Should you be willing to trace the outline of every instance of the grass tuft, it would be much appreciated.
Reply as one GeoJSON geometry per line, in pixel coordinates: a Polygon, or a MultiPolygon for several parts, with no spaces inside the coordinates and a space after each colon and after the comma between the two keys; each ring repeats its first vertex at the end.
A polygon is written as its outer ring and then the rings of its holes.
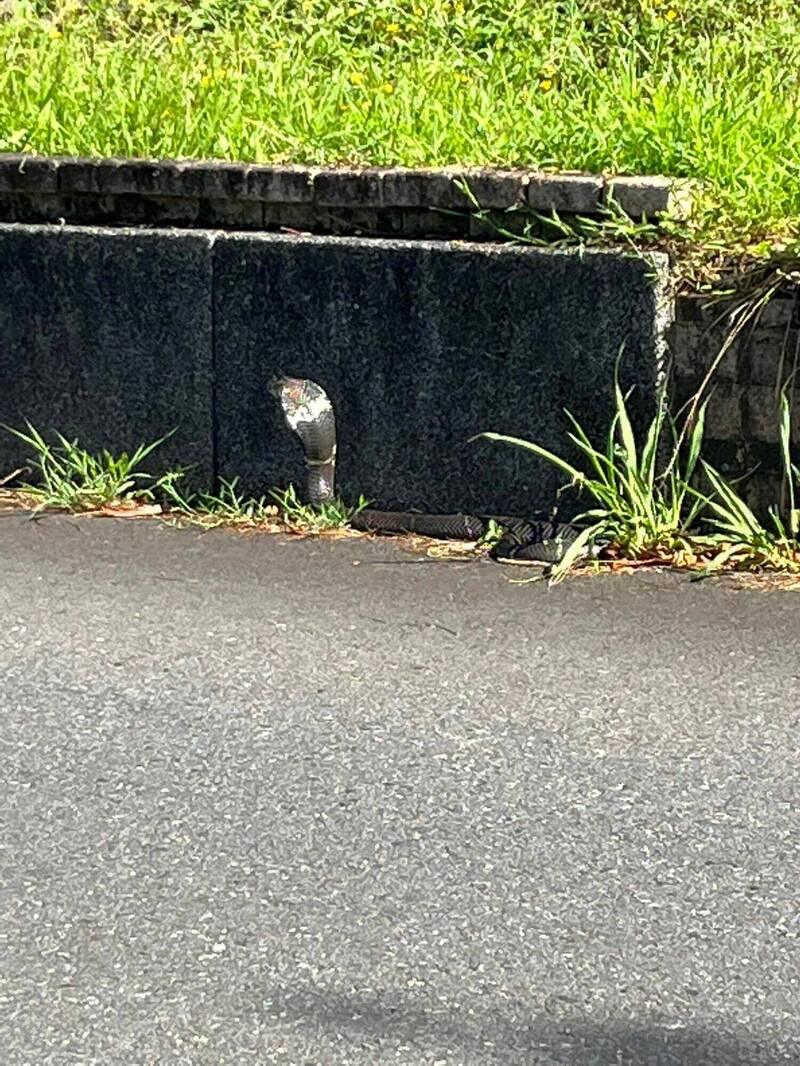
{"type": "Polygon", "coordinates": [[[186,491],[181,485],[185,471],[170,472],[159,480],[159,488],[172,514],[210,528],[223,525],[272,528],[277,524],[278,508],[263,496],[257,498],[245,496],[237,490],[239,478],[220,479],[220,487],[217,493],[207,490],[194,492],[186,491]]]}
{"type": "Polygon", "coordinates": [[[60,433],[53,432],[53,443],[49,443],[39,431],[27,422],[27,432],[9,427],[4,428],[31,448],[31,466],[38,476],[33,483],[21,483],[19,493],[37,509],[54,508],[74,512],[86,512],[111,507],[123,507],[152,501],[160,481],[140,469],[144,460],[167,438],[163,437],[149,444],[139,446],[131,455],[124,453],[115,456],[105,449],[97,454],[92,454],[60,433]]]}
{"type": "Polygon", "coordinates": [[[346,528],[350,523],[353,517],[370,505],[365,496],[360,496],[356,506],[348,506],[340,499],[331,500],[317,507],[303,503],[298,499],[294,486],[290,485],[286,490],[271,490],[271,495],[276,501],[283,520],[292,530],[313,533],[318,533],[346,528]]]}
{"type": "Polygon", "coordinates": [[[535,442],[492,432],[480,434],[482,438],[523,448],[557,468],[566,478],[561,491],[572,487],[593,503],[575,521],[589,523],[552,571],[552,580],[559,581],[580,561],[601,551],[614,558],[637,561],[659,559],[666,561],[693,551],[692,530],[707,500],[690,489],[702,446],[706,405],[702,404],[683,448],[681,436],[662,396],[643,440],[637,440],[631,423],[626,396],[614,376],[615,413],[602,444],[593,444],[573,414],[566,412],[572,428],[566,435],[584,459],[580,468],[535,442]],[[669,462],[661,469],[658,460],[667,442],[671,445],[669,462]]]}
{"type": "Polygon", "coordinates": [[[800,517],[796,505],[796,489],[800,479],[800,472],[790,456],[791,408],[786,387],[780,396],[779,427],[784,485],[789,504],[783,515],[777,505],[770,508],[767,523],[761,522],[732,484],[707,462],[702,463],[713,494],[705,500],[712,515],[705,522],[713,531],[706,539],[714,554],[702,574],[706,575],[727,567],[742,570],[765,570],[781,573],[800,574],[800,517]]]}
{"type": "MultiPolygon", "coordinates": [[[[190,490],[185,487],[186,468],[180,468],[156,477],[142,470],[140,465],[166,438],[141,446],[132,454],[115,455],[104,449],[95,456],[59,432],[53,433],[54,443],[49,443],[41,432],[28,423],[26,431],[3,427],[32,448],[31,467],[38,476],[33,482],[24,482],[6,494],[10,500],[33,506],[35,510],[54,509],[78,513],[121,510],[152,504],[152,513],[159,512],[209,528],[224,525],[314,534],[346,528],[354,516],[369,505],[362,495],[355,506],[348,506],[338,498],[317,508],[300,502],[292,485],[284,491],[271,491],[272,503],[267,496],[253,497],[238,491],[238,478],[220,480],[219,490],[190,490]]],[[[1,487],[25,471],[18,470],[0,482],[1,487]]]]}

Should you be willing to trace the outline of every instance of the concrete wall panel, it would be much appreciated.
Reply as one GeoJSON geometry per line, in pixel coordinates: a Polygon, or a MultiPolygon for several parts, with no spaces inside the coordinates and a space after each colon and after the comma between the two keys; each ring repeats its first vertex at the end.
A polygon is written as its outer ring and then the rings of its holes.
{"type": "MultiPolygon", "coordinates": [[[[22,428],[26,419],[41,430],[54,428],[92,448],[131,449],[175,429],[175,435],[153,456],[152,465],[162,468],[179,463],[196,464],[195,478],[208,484],[213,476],[212,387],[211,238],[206,234],[43,226],[0,226],[0,422],[22,428]]],[[[27,455],[26,447],[0,429],[0,474],[21,464],[27,455]]]]}
{"type": "Polygon", "coordinates": [[[611,418],[613,367],[623,343],[622,380],[642,386],[635,407],[644,414],[652,397],[663,342],[659,320],[660,288],[651,263],[614,254],[558,252],[519,247],[333,238],[225,235],[215,244],[215,322],[220,472],[225,476],[239,475],[253,492],[303,477],[300,447],[284,428],[277,405],[265,388],[275,370],[318,380],[333,399],[339,427],[339,487],[347,498],[363,493],[380,506],[449,511],[458,509],[522,512],[552,504],[559,479],[546,464],[519,450],[485,442],[467,443],[473,435],[487,429],[532,438],[559,452],[565,448],[564,406],[571,409],[591,433],[602,433],[611,418]]]}

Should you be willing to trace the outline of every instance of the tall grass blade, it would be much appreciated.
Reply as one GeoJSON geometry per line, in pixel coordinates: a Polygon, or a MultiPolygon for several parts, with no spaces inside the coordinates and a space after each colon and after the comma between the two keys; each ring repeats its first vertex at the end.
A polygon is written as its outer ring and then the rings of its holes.
{"type": "Polygon", "coordinates": [[[491,432],[482,432],[470,440],[482,439],[509,444],[526,449],[551,464],[566,474],[574,484],[580,484],[584,479],[584,474],[574,466],[552,452],[535,443],[517,437],[491,432]]]}

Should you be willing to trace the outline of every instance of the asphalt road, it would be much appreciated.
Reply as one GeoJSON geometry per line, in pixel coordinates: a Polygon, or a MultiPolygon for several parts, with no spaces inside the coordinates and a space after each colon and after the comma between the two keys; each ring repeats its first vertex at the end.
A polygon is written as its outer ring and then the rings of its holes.
{"type": "Polygon", "coordinates": [[[798,760],[800,594],[739,589],[667,574],[577,579],[554,589],[509,584],[520,572],[486,563],[446,563],[409,555],[386,543],[307,541],[174,530],[151,522],[0,517],[0,675],[3,802],[0,943],[0,1060],[5,1066],[57,1064],[512,1064],[588,1066],[800,1063],[800,764],[798,760]]]}

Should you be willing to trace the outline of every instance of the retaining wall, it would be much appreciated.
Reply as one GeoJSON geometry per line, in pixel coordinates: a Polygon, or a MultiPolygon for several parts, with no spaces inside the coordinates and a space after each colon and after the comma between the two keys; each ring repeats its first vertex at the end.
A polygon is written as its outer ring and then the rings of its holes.
{"type": "Polygon", "coordinates": [[[385,506],[447,511],[457,509],[523,512],[552,504],[560,480],[550,467],[515,448],[468,440],[486,428],[535,439],[553,449],[563,449],[566,405],[593,431],[603,432],[611,410],[613,366],[623,342],[625,378],[640,385],[638,411],[648,410],[662,354],[658,301],[661,285],[642,260],[617,255],[560,253],[510,247],[334,238],[227,237],[214,244],[214,313],[216,348],[219,471],[226,476],[240,474],[250,488],[297,476],[297,447],[282,427],[277,405],[264,402],[266,375],[275,368],[319,380],[333,399],[339,427],[339,473],[341,490],[352,497],[361,492],[385,506]]]}
{"type": "MultiPolygon", "coordinates": [[[[130,448],[178,427],[159,453],[162,466],[191,462],[196,484],[236,475],[255,493],[302,476],[298,452],[264,387],[274,369],[316,377],[331,393],[339,415],[341,489],[350,496],[363,491],[382,505],[442,509],[525,510],[552,502],[553,471],[523,453],[466,440],[486,428],[527,436],[561,450],[567,405],[590,430],[603,431],[609,416],[613,362],[625,342],[624,379],[641,384],[638,414],[643,418],[669,354],[679,403],[691,397],[725,339],[724,305],[705,306],[701,299],[669,300],[664,256],[642,260],[608,252],[583,255],[499,244],[493,222],[513,230],[536,222],[533,212],[599,217],[613,200],[633,218],[683,217],[690,210],[691,186],[667,178],[553,174],[530,170],[283,167],[228,163],[0,156],[0,422],[58,428],[93,447],[130,448]],[[484,211],[478,216],[462,188],[465,182],[484,211]]],[[[708,454],[728,475],[758,469],[745,488],[751,502],[762,510],[778,497],[777,398],[782,384],[797,365],[800,331],[794,299],[775,298],[732,346],[717,372],[707,420],[708,454]]],[[[0,473],[22,461],[25,451],[0,433],[0,473]]],[[[800,444],[800,417],[794,409],[794,438],[800,444]]]]}
{"type": "Polygon", "coordinates": [[[476,239],[497,237],[496,229],[475,215],[474,200],[503,226],[514,229],[535,221],[531,211],[597,217],[614,202],[632,218],[685,217],[691,206],[691,185],[668,177],[602,176],[586,174],[456,167],[432,169],[271,166],[210,161],[157,161],[133,159],[50,158],[0,154],[0,222],[104,224],[220,228],[239,230],[294,230],[323,234],[476,239]]]}
{"type": "MultiPolygon", "coordinates": [[[[197,479],[209,483],[214,473],[213,353],[211,237],[205,234],[104,231],[51,227],[0,227],[0,424],[23,428],[26,420],[41,430],[54,428],[70,437],[77,436],[91,449],[130,450],[178,428],[157,453],[161,465],[195,464],[197,479]]],[[[0,476],[23,463],[30,450],[0,428],[0,476]]]]}
{"type": "MultiPolygon", "coordinates": [[[[779,399],[781,390],[800,366],[800,306],[796,294],[788,291],[773,298],[756,317],[739,332],[715,371],[706,423],[706,457],[732,478],[752,472],[740,488],[751,506],[762,513],[779,501],[782,481],[779,441],[779,399]]],[[[729,315],[731,302],[709,303],[700,298],[683,297],[676,302],[676,314],[668,333],[677,406],[690,400],[722,348],[731,325],[729,315]]],[[[800,405],[796,402],[797,376],[790,394],[792,401],[792,440],[800,448],[800,405]]]]}
{"type": "MultiPolygon", "coordinates": [[[[92,447],[129,448],[178,427],[160,453],[161,464],[196,463],[195,479],[207,484],[213,475],[238,476],[253,493],[302,477],[301,450],[284,426],[265,384],[276,370],[315,378],[331,393],[340,426],[340,489],[350,498],[362,492],[382,506],[524,512],[552,504],[557,481],[550,468],[516,449],[467,440],[486,428],[531,437],[555,449],[564,445],[564,406],[569,406],[591,431],[601,432],[609,419],[613,365],[624,342],[624,379],[639,383],[639,412],[646,414],[664,356],[663,262],[607,253],[558,252],[509,246],[306,236],[0,225],[0,423],[57,428],[92,447]]],[[[10,436],[1,435],[0,467],[7,470],[23,462],[26,450],[10,436]]]]}

